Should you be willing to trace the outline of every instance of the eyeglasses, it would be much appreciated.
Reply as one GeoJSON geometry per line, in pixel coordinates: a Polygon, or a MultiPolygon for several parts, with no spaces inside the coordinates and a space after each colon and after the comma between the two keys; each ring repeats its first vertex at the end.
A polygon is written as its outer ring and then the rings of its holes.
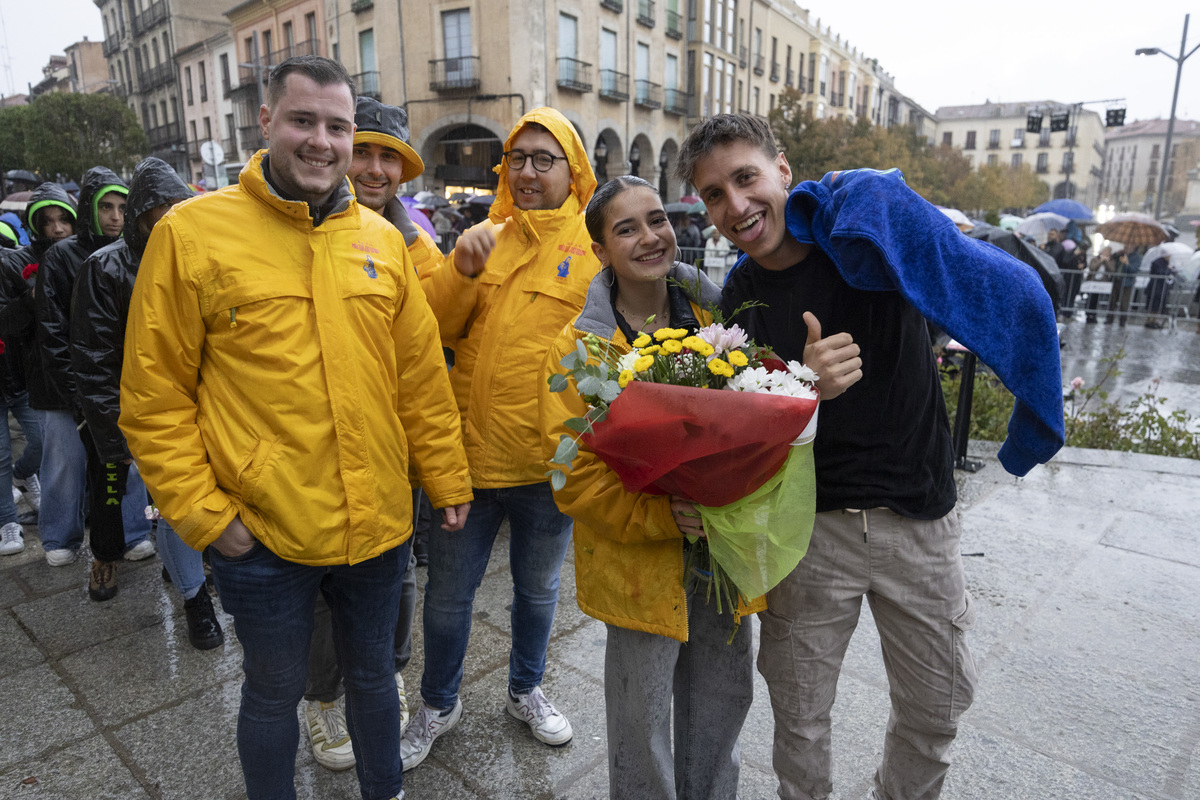
{"type": "Polygon", "coordinates": [[[538,152],[527,154],[519,150],[513,150],[502,153],[510,169],[520,171],[524,166],[527,160],[531,161],[535,170],[542,173],[549,172],[553,167],[556,160],[568,160],[566,156],[556,156],[543,152],[538,152]]]}

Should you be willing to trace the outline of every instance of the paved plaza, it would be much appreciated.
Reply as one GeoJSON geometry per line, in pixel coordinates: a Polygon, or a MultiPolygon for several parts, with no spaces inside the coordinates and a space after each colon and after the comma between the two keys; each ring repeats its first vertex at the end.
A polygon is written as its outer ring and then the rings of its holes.
{"type": "MultiPolygon", "coordinates": [[[[959,473],[967,578],[978,605],[978,624],[970,639],[982,675],[976,701],[964,718],[943,797],[948,800],[1200,798],[1200,562],[1200,461],[1068,449],[1021,481],[1004,474],[986,444],[972,450],[987,466],[974,476],[959,473]]],[[[0,742],[0,798],[226,800],[244,796],[234,740],[240,681],[240,653],[229,617],[221,615],[229,639],[223,648],[201,653],[188,646],[181,602],[161,577],[158,560],[121,565],[119,597],[101,605],[86,598],[86,559],[66,568],[50,568],[32,535],[25,553],[0,560],[0,742]]],[[[550,651],[546,692],[574,723],[575,740],[560,749],[543,746],[504,712],[511,584],[503,535],[478,598],[463,693],[466,712],[458,729],[438,741],[428,761],[405,778],[409,800],[607,798],[603,692],[604,626],[577,610],[570,556],[564,569],[562,596],[550,651]]],[[[881,747],[888,706],[885,676],[872,619],[866,608],[848,654],[834,711],[835,798],[864,797],[881,747]]],[[[742,736],[742,800],[768,800],[775,796],[770,763],[772,721],[765,686],[757,679],[755,701],[742,736]]],[[[359,798],[354,772],[329,773],[302,746],[296,755],[299,797],[341,800],[359,798]]],[[[417,625],[414,660],[405,674],[410,688],[420,682],[422,644],[417,625]]]]}

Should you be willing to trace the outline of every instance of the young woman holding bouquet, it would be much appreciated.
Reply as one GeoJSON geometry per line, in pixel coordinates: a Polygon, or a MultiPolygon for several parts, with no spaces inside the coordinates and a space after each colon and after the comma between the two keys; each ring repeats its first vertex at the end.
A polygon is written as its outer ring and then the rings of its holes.
{"type": "MultiPolygon", "coordinates": [[[[741,616],[764,609],[762,598],[740,605],[733,614],[718,615],[714,601],[706,602],[707,582],[698,576],[685,576],[687,536],[705,535],[692,504],[666,496],[629,493],[612,470],[581,441],[579,454],[554,500],[574,521],[577,598],[583,612],[608,624],[605,681],[611,798],[729,799],[736,795],[739,770],[738,736],[752,700],[751,625],[736,625],[741,616]],[[674,752],[672,757],[672,713],[674,717],[674,752]]],[[[720,290],[697,268],[675,261],[676,237],[656,190],[644,180],[623,175],[600,187],[587,207],[586,224],[603,269],[591,283],[582,312],[557,338],[542,369],[546,377],[561,370],[560,362],[589,333],[624,355],[638,335],[667,327],[695,330],[713,320],[704,308],[719,299],[720,290]]],[[[540,411],[547,455],[553,454],[569,418],[583,416],[588,406],[575,390],[551,393],[543,381],[540,411]]]]}

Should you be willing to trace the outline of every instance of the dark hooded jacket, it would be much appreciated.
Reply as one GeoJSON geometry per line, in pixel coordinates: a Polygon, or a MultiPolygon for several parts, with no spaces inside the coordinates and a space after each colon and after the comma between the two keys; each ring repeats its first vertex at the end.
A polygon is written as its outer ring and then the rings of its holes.
{"type": "Polygon", "coordinates": [[[42,237],[33,217],[39,208],[48,204],[65,206],[75,213],[75,204],[61,184],[43,183],[32,192],[27,208],[34,212],[28,216],[31,243],[16,250],[0,252],[0,339],[4,341],[3,374],[0,381],[5,388],[0,392],[7,400],[21,391],[28,391],[30,404],[36,408],[48,407],[49,392],[41,365],[40,356],[34,344],[35,331],[33,301],[33,290],[36,272],[45,253],[54,242],[42,237]],[[17,364],[21,367],[18,375],[17,364]]]}
{"type": "Polygon", "coordinates": [[[109,168],[92,167],[82,179],[75,235],[56,243],[46,253],[36,275],[34,305],[37,329],[36,341],[49,391],[45,404],[38,407],[48,410],[72,410],[78,419],[82,419],[76,398],[69,348],[70,301],[76,276],[84,261],[97,250],[116,241],[118,237],[104,236],[100,230],[96,206],[100,198],[114,187],[125,189],[125,184],[109,168]]]}
{"type": "Polygon", "coordinates": [[[118,426],[120,386],[125,331],[131,297],[138,268],[148,240],[138,227],[138,218],[160,205],[192,196],[193,192],[179,176],[161,159],[150,157],[141,162],[134,171],[127,203],[123,238],[96,251],[83,264],[75,282],[70,321],[70,354],[78,401],[100,458],[107,463],[130,458],[125,439],[118,426]]]}

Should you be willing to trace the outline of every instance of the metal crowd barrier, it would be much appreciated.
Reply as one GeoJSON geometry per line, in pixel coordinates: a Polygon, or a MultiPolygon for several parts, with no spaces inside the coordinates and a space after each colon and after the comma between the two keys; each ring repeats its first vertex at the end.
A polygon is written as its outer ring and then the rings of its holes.
{"type": "Polygon", "coordinates": [[[1195,319],[1200,313],[1196,302],[1197,280],[1188,280],[1182,275],[1153,275],[1143,272],[1126,275],[1117,274],[1091,275],[1088,270],[1064,270],[1062,272],[1067,295],[1062,301],[1060,311],[1065,314],[1085,313],[1086,322],[1126,324],[1130,320],[1151,323],[1157,321],[1174,329],[1180,319],[1195,319]]]}

